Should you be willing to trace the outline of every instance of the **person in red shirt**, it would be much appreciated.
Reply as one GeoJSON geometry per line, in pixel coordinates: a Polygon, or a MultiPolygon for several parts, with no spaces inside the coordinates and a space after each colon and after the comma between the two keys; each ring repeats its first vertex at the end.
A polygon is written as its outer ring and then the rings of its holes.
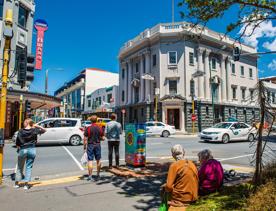
{"type": "Polygon", "coordinates": [[[94,115],[90,118],[92,123],[91,126],[87,127],[84,133],[84,149],[87,153],[88,163],[88,179],[86,180],[91,181],[92,179],[93,163],[94,157],[97,163],[97,175],[96,179],[99,179],[101,164],[100,159],[101,161],[101,142],[104,138],[104,133],[102,129],[97,125],[96,126],[97,117],[98,116],[94,115]]]}

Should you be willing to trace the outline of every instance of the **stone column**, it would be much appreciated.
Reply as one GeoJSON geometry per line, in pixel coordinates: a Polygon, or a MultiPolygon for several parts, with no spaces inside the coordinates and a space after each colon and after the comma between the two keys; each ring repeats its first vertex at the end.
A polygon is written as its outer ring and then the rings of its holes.
{"type": "MultiPolygon", "coordinates": [[[[204,97],[204,81],[203,77],[205,76],[199,76],[197,82],[198,80],[198,97],[199,99],[203,99],[204,97]]],[[[197,48],[197,53],[198,69],[200,71],[204,71],[202,58],[203,53],[203,49],[199,48],[198,50],[197,48]]]]}
{"type": "Polygon", "coordinates": [[[226,100],[226,87],[227,89],[226,84],[226,66],[225,68],[227,56],[226,55],[222,55],[221,58],[221,102],[225,102],[226,100]]]}
{"type": "Polygon", "coordinates": [[[209,56],[211,52],[209,49],[206,49],[205,51],[204,62],[205,60],[204,65],[204,69],[205,73],[204,78],[204,93],[205,99],[210,101],[211,99],[211,92],[210,77],[210,73],[211,69],[210,71],[209,60],[209,56]]]}
{"type": "Polygon", "coordinates": [[[232,91],[231,86],[230,79],[232,72],[232,64],[229,57],[228,58],[226,65],[227,63],[227,85],[226,83],[227,87],[227,100],[230,101],[232,100],[232,91]]]}
{"type": "Polygon", "coordinates": [[[132,87],[131,83],[132,79],[132,62],[133,61],[129,60],[128,65],[128,83],[127,87],[128,97],[128,104],[131,104],[132,102],[132,87]]]}
{"type": "MultiPolygon", "coordinates": [[[[150,74],[150,52],[148,52],[150,51],[146,52],[145,56],[146,62],[145,60],[146,72],[145,70],[146,74],[150,74]]],[[[146,83],[145,90],[145,99],[148,99],[148,96],[152,97],[149,95],[151,94],[150,85],[151,81],[150,80],[146,80],[145,83],[146,83]]],[[[154,99],[150,99],[151,101],[154,99]]]]}
{"type": "Polygon", "coordinates": [[[139,89],[140,93],[140,97],[139,95],[140,99],[139,102],[143,102],[144,100],[144,82],[145,82],[143,78],[142,80],[143,72],[143,56],[140,56],[140,87],[139,85],[140,91],[139,89]]]}

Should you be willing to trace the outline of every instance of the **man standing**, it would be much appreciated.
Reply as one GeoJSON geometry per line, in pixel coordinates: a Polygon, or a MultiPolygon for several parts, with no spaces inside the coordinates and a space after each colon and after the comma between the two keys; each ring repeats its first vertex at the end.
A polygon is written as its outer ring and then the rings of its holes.
{"type": "Polygon", "coordinates": [[[93,162],[94,156],[97,163],[97,175],[96,179],[100,178],[99,177],[101,165],[100,158],[101,160],[101,143],[100,143],[104,138],[104,134],[101,128],[97,125],[96,124],[97,120],[97,116],[93,115],[90,119],[91,119],[91,126],[87,127],[84,134],[84,151],[85,149],[87,153],[88,163],[88,179],[86,180],[90,181],[92,180],[93,162]]]}
{"type": "Polygon", "coordinates": [[[111,116],[111,121],[106,124],[105,133],[106,137],[108,140],[108,150],[109,164],[109,168],[112,168],[113,150],[114,148],[115,152],[116,168],[119,167],[119,150],[120,138],[120,134],[122,134],[122,128],[120,123],[116,121],[117,117],[116,114],[113,113],[111,116]]]}

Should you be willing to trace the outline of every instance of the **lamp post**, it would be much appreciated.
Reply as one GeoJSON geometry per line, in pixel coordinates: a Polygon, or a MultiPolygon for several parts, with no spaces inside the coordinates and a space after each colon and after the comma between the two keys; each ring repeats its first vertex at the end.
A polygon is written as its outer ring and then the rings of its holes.
{"type": "Polygon", "coordinates": [[[47,70],[46,68],[45,75],[45,94],[48,94],[48,71],[51,70],[55,70],[62,71],[65,69],[61,68],[48,68],[47,70]]]}

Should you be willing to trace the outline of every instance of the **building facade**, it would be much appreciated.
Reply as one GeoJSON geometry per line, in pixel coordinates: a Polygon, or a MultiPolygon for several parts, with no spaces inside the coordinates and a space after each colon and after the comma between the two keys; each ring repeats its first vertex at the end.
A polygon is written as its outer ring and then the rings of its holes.
{"type": "Polygon", "coordinates": [[[96,114],[100,116],[101,117],[109,117],[110,113],[114,112],[115,108],[118,104],[118,97],[117,99],[118,93],[118,87],[119,86],[116,85],[108,87],[104,88],[101,88],[96,90],[86,97],[87,105],[87,109],[84,114],[96,114]]]}
{"type": "MultiPolygon", "coordinates": [[[[192,96],[197,100],[195,111],[196,116],[197,114],[196,127],[199,130],[211,126],[214,122],[225,121],[230,117],[234,117],[240,121],[250,122],[259,116],[259,111],[253,98],[254,92],[258,79],[257,60],[257,56],[242,56],[238,62],[234,62],[232,58],[232,52],[234,41],[230,38],[208,29],[194,28],[187,22],[173,24],[159,24],[150,29],[147,29],[133,39],[126,42],[120,50],[119,55],[120,68],[119,87],[119,100],[118,115],[122,117],[122,109],[126,111],[125,118],[125,122],[144,122],[154,118],[154,114],[158,120],[173,125],[178,129],[182,131],[191,131],[192,125],[191,117],[193,112],[192,107],[192,96]]],[[[256,53],[255,49],[245,45],[241,45],[242,53],[256,53]]]]}
{"type": "Polygon", "coordinates": [[[63,107],[61,107],[61,112],[67,117],[81,117],[84,112],[89,110],[87,96],[91,96],[91,93],[100,88],[114,85],[118,84],[118,74],[110,72],[96,68],[86,68],[76,77],[70,81],[66,83],[61,87],[55,91],[55,96],[61,98],[63,103],[63,107]]]}
{"type": "MultiPolygon", "coordinates": [[[[20,90],[21,88],[18,83],[17,80],[16,68],[18,51],[23,50],[26,46],[28,54],[31,54],[32,47],[33,31],[34,14],[35,10],[35,5],[34,0],[0,0],[0,53],[1,51],[0,58],[0,74],[2,74],[3,56],[2,52],[4,47],[5,39],[3,35],[4,25],[4,21],[6,14],[7,9],[13,9],[13,36],[11,44],[11,48],[9,72],[10,77],[9,78],[8,88],[13,89],[20,90]]],[[[30,88],[29,87],[30,83],[28,83],[26,89],[30,88]]]]}
{"type": "Polygon", "coordinates": [[[272,77],[260,78],[260,80],[264,81],[264,84],[267,90],[267,97],[270,104],[273,108],[276,108],[276,76],[270,76],[272,77]]]}

